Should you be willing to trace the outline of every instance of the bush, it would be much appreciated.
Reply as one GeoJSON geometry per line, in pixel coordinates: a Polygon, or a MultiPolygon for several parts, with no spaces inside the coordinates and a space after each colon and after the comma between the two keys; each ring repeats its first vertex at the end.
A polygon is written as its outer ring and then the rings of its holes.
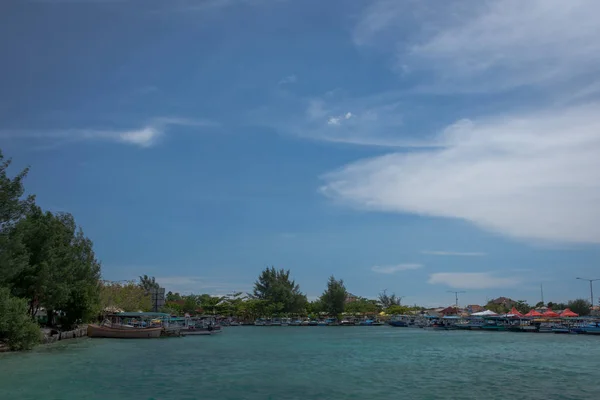
{"type": "Polygon", "coordinates": [[[41,337],[41,332],[37,323],[33,322],[27,313],[27,304],[25,300],[11,296],[9,290],[5,288],[0,288],[0,341],[6,342],[11,350],[28,350],[40,343],[41,337]]]}

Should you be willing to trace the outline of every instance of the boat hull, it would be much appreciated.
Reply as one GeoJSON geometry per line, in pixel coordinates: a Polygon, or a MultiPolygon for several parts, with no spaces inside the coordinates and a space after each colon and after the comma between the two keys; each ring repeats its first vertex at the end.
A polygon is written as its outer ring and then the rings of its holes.
{"type": "Polygon", "coordinates": [[[121,329],[113,328],[91,324],[92,325],[88,325],[87,332],[88,337],[93,338],[108,338],[131,339],[138,339],[157,338],[161,337],[162,327],[151,328],[131,329],[121,329]]]}

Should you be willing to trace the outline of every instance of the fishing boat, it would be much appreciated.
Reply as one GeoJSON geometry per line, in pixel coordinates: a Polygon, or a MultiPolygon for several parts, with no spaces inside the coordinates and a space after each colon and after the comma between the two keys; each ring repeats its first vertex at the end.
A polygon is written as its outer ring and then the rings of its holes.
{"type": "Polygon", "coordinates": [[[87,336],[91,338],[110,338],[131,339],[154,338],[160,338],[162,330],[162,327],[144,328],[136,328],[132,329],[126,328],[119,328],[102,325],[89,324],[87,330],[87,336]]]}
{"type": "MultiPolygon", "coordinates": [[[[170,315],[163,313],[119,313],[107,315],[104,321],[100,324],[92,324],[88,325],[87,332],[88,337],[93,338],[121,338],[125,339],[158,338],[167,331],[164,331],[169,328],[169,323],[170,315]]],[[[168,335],[172,335],[176,330],[171,329],[168,335]]]]}
{"type": "Polygon", "coordinates": [[[590,323],[581,327],[582,333],[586,334],[599,335],[600,335],[600,323],[596,322],[594,323],[590,323]]]}

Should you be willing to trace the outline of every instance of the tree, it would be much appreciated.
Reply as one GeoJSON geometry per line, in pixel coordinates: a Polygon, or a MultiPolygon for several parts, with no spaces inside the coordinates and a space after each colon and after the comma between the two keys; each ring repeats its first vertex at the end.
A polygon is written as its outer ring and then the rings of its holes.
{"type": "Polygon", "coordinates": [[[168,302],[172,302],[180,300],[182,300],[182,296],[178,293],[174,293],[170,291],[166,294],[166,301],[168,302]]]}
{"type": "Polygon", "coordinates": [[[411,308],[407,306],[398,305],[394,305],[392,306],[391,306],[386,309],[386,313],[392,315],[403,315],[409,313],[411,310],[411,308]]]}
{"type": "Polygon", "coordinates": [[[324,310],[330,314],[328,315],[336,316],[344,312],[347,295],[347,291],[342,280],[336,280],[333,275],[328,279],[327,287],[323,294],[321,295],[320,300],[323,305],[324,310]]]}
{"type": "Polygon", "coordinates": [[[12,296],[7,288],[0,288],[0,341],[5,342],[11,350],[25,350],[30,349],[40,342],[41,338],[41,332],[38,325],[28,316],[27,311],[28,306],[26,301],[12,296]]]}
{"type": "Polygon", "coordinates": [[[391,306],[397,305],[401,305],[401,302],[402,298],[395,295],[395,293],[392,293],[392,295],[387,295],[387,290],[384,290],[378,297],[380,305],[385,309],[391,306]]]}
{"type": "Polygon", "coordinates": [[[378,301],[374,300],[370,300],[362,297],[360,297],[355,300],[346,304],[345,307],[345,312],[349,313],[358,314],[374,314],[380,312],[381,308],[378,301]]]}
{"type": "Polygon", "coordinates": [[[580,315],[581,316],[585,316],[590,314],[591,310],[591,304],[588,300],[582,299],[578,299],[567,302],[568,308],[569,308],[574,312],[580,315]]]}
{"type": "Polygon", "coordinates": [[[8,283],[14,295],[27,299],[31,317],[35,316],[40,307],[46,308],[49,324],[53,323],[54,311],[62,310],[65,316],[61,322],[66,325],[71,325],[77,321],[90,318],[99,309],[99,291],[100,265],[96,259],[92,247],[92,243],[77,226],[71,214],[44,212],[37,206],[33,206],[31,212],[16,224],[13,231],[12,240],[20,240],[28,262],[13,273],[8,283]]]}
{"type": "Polygon", "coordinates": [[[24,189],[23,182],[29,170],[27,167],[13,178],[8,178],[7,171],[11,163],[11,159],[5,160],[0,150],[0,285],[7,285],[14,277],[17,272],[24,268],[27,262],[27,258],[22,243],[14,232],[14,225],[26,215],[34,203],[34,196],[29,196],[23,199],[24,193],[24,189]]]}
{"type": "Polygon", "coordinates": [[[529,312],[532,308],[526,301],[522,300],[518,300],[515,304],[514,306],[520,313],[525,314],[529,312]]]}
{"type": "Polygon", "coordinates": [[[251,297],[255,299],[267,301],[277,313],[297,313],[301,312],[305,309],[307,301],[306,296],[300,292],[300,288],[294,281],[290,279],[290,270],[281,269],[277,271],[274,267],[270,267],[263,270],[254,285],[254,289],[251,297]],[[280,307],[275,307],[274,304],[280,304],[280,307]]]}
{"type": "Polygon", "coordinates": [[[147,292],[134,281],[130,281],[125,283],[104,281],[100,283],[100,307],[102,312],[113,312],[120,310],[128,312],[149,311],[152,306],[151,297],[147,292]]]}
{"type": "Polygon", "coordinates": [[[545,303],[541,301],[537,303],[536,304],[534,308],[536,309],[545,307],[545,303]]]}
{"type": "Polygon", "coordinates": [[[152,289],[158,289],[159,285],[156,281],[154,277],[149,277],[148,275],[144,275],[139,277],[139,284],[146,292],[150,293],[152,289]]]}
{"type": "Polygon", "coordinates": [[[498,314],[504,314],[508,312],[510,310],[503,304],[499,304],[492,301],[491,301],[486,304],[485,308],[494,312],[498,314]]]}

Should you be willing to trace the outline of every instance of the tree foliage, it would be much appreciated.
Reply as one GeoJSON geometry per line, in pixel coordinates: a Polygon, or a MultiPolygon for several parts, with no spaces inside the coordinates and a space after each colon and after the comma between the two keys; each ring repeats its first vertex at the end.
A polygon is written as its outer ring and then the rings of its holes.
{"type": "Polygon", "coordinates": [[[394,292],[390,295],[387,294],[387,290],[384,290],[383,292],[379,294],[378,298],[381,305],[385,310],[389,307],[402,305],[401,304],[402,297],[397,297],[394,292]]]}
{"type": "Polygon", "coordinates": [[[150,311],[152,304],[150,295],[138,284],[134,281],[124,282],[125,283],[104,281],[100,285],[100,299],[101,311],[105,313],[115,312],[118,310],[129,312],[146,311],[150,311]]]}
{"type": "Polygon", "coordinates": [[[307,301],[306,296],[301,293],[299,286],[295,281],[290,279],[290,270],[278,269],[271,267],[263,270],[255,283],[252,298],[267,301],[275,311],[273,313],[297,313],[301,312],[305,309],[307,301]]]}
{"type": "Polygon", "coordinates": [[[91,318],[98,313],[100,265],[96,259],[91,242],[76,225],[73,217],[66,213],[54,214],[50,212],[44,212],[35,205],[31,212],[14,226],[13,240],[18,240],[22,245],[23,250],[27,257],[27,263],[11,273],[8,285],[17,296],[27,299],[30,315],[34,317],[41,306],[47,310],[49,323],[53,323],[54,311],[60,310],[64,316],[60,322],[65,325],[71,325],[77,321],[91,318]]]}
{"type": "Polygon", "coordinates": [[[12,296],[7,288],[0,288],[0,341],[6,343],[11,350],[25,350],[30,349],[40,342],[41,334],[39,327],[28,315],[27,310],[27,301],[12,296]]]}
{"type": "Polygon", "coordinates": [[[382,310],[378,300],[372,300],[362,297],[360,297],[346,304],[345,305],[345,312],[355,314],[373,314],[378,313],[382,310]]]}
{"type": "Polygon", "coordinates": [[[139,284],[145,291],[149,293],[152,289],[158,289],[160,285],[156,282],[155,277],[151,277],[147,275],[144,275],[139,277],[139,284]]]}
{"type": "Polygon", "coordinates": [[[326,290],[323,293],[320,298],[324,310],[331,315],[338,315],[344,312],[347,295],[347,291],[343,282],[343,280],[336,280],[332,274],[328,281],[326,290]]]}
{"type": "Polygon", "coordinates": [[[590,314],[591,310],[591,304],[588,300],[584,299],[578,299],[570,301],[569,301],[567,305],[572,311],[580,315],[581,316],[586,316],[590,314]]]}

